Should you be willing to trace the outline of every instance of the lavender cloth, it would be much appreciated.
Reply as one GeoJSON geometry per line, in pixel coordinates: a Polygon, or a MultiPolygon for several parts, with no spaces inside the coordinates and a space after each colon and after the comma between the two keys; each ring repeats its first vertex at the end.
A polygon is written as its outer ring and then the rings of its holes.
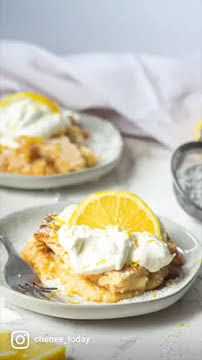
{"type": "Polygon", "coordinates": [[[194,126],[202,116],[202,60],[199,55],[188,59],[181,60],[165,58],[155,55],[115,54],[92,54],[70,55],[63,57],[52,54],[36,46],[20,42],[6,41],[0,41],[0,96],[17,91],[33,90],[44,93],[60,102],[65,107],[83,111],[91,111],[109,118],[118,125],[122,132],[129,135],[148,136],[152,137],[171,148],[175,147],[181,143],[192,139],[194,126]]]}

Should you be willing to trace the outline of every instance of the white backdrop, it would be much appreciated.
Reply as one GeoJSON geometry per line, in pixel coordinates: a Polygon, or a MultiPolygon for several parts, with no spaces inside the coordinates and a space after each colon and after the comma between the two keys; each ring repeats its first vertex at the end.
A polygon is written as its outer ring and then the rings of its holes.
{"type": "Polygon", "coordinates": [[[59,53],[94,51],[122,51],[149,52],[175,56],[197,52],[202,45],[202,0],[103,0],[0,0],[0,33],[1,37],[20,39],[37,43],[59,53]]]}

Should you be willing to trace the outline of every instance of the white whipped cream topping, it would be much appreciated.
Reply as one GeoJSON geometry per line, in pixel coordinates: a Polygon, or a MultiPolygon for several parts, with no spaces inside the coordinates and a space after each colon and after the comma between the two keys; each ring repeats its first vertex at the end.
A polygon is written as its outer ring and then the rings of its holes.
{"type": "Polygon", "coordinates": [[[59,230],[58,235],[60,243],[68,253],[70,257],[70,261],[76,273],[81,274],[94,274],[114,270],[118,270],[122,269],[127,260],[131,246],[131,243],[127,233],[114,228],[98,229],[92,229],[87,226],[80,226],[68,227],[67,225],[63,225],[59,230]]]}
{"type": "Polygon", "coordinates": [[[133,247],[130,256],[130,260],[137,263],[151,272],[157,272],[162,268],[168,265],[173,259],[175,255],[171,254],[166,243],[160,240],[156,237],[146,232],[140,233],[134,233],[134,238],[137,245],[133,247]]]}
{"type": "Polygon", "coordinates": [[[135,262],[142,266],[151,272],[156,272],[171,262],[174,256],[170,252],[166,244],[157,238],[145,232],[141,233],[134,233],[130,238],[127,232],[122,231],[115,227],[108,227],[105,229],[93,229],[84,225],[70,227],[67,223],[77,205],[71,205],[64,209],[59,215],[67,224],[62,225],[58,233],[58,238],[60,243],[69,255],[71,264],[77,274],[96,274],[114,270],[121,270],[125,264],[129,264],[135,262]]]}
{"type": "Polygon", "coordinates": [[[47,106],[37,103],[31,99],[25,99],[14,102],[5,108],[0,109],[0,144],[6,146],[14,148],[18,147],[17,139],[22,136],[35,137],[40,137],[47,138],[64,130],[70,125],[70,117],[74,117],[78,121],[78,116],[74,113],[67,110],[61,111],[61,113],[52,113],[50,109],[47,106]]]}

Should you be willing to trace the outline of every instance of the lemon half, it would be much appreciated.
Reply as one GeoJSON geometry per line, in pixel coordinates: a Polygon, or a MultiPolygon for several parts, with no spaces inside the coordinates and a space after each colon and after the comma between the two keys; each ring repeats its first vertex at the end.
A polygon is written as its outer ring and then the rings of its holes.
{"type": "Polygon", "coordinates": [[[13,348],[12,350],[11,343],[11,339],[10,341],[11,336],[10,332],[6,332],[8,331],[4,332],[0,332],[0,359],[3,360],[15,359],[19,359],[21,358],[17,357],[17,353],[13,348]]]}
{"type": "Polygon", "coordinates": [[[68,222],[70,226],[79,225],[86,225],[92,228],[104,228],[107,226],[116,226],[120,229],[126,231],[130,234],[134,232],[147,232],[158,237],[159,239],[163,239],[162,228],[160,221],[158,218],[150,208],[138,195],[128,192],[113,192],[102,192],[91,195],[85,200],[80,203],[73,213],[68,222]]]}

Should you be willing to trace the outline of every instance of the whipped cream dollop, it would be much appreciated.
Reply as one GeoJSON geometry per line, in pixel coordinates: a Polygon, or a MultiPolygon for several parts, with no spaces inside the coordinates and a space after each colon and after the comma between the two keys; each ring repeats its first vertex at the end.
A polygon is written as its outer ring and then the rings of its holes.
{"type": "Polygon", "coordinates": [[[131,243],[126,232],[118,230],[119,229],[109,227],[105,229],[92,229],[87,226],[80,226],[68,227],[67,225],[63,225],[58,234],[60,243],[68,253],[70,258],[70,261],[76,273],[83,274],[94,274],[114,270],[118,270],[122,269],[126,262],[128,257],[131,246],[131,243]]]}
{"type": "Polygon", "coordinates": [[[167,266],[172,260],[174,256],[170,252],[166,243],[160,240],[154,236],[145,232],[139,233],[135,233],[129,236],[127,232],[121,230],[116,227],[107,227],[104,229],[94,229],[87,226],[80,225],[78,226],[68,226],[68,221],[76,207],[76,205],[72,205],[65,209],[58,216],[66,222],[60,227],[58,234],[58,239],[62,247],[68,252],[71,264],[75,272],[79,274],[96,274],[114,270],[121,270],[126,264],[137,263],[151,272],[159,271],[162,267],[167,266]]]}
{"type": "Polygon", "coordinates": [[[39,104],[31,99],[21,99],[1,109],[0,110],[0,144],[9,147],[16,148],[19,146],[18,139],[23,136],[32,137],[37,137],[48,138],[66,129],[70,124],[70,120],[72,117],[76,120],[78,120],[78,116],[74,113],[70,111],[66,110],[57,113],[52,112],[49,107],[43,104],[39,104]]]}
{"type": "Polygon", "coordinates": [[[175,254],[171,254],[166,243],[160,240],[156,237],[146,232],[140,233],[134,233],[132,237],[135,241],[135,246],[133,246],[130,256],[131,262],[137,263],[151,272],[157,272],[162,268],[168,265],[174,258],[175,254]]]}

